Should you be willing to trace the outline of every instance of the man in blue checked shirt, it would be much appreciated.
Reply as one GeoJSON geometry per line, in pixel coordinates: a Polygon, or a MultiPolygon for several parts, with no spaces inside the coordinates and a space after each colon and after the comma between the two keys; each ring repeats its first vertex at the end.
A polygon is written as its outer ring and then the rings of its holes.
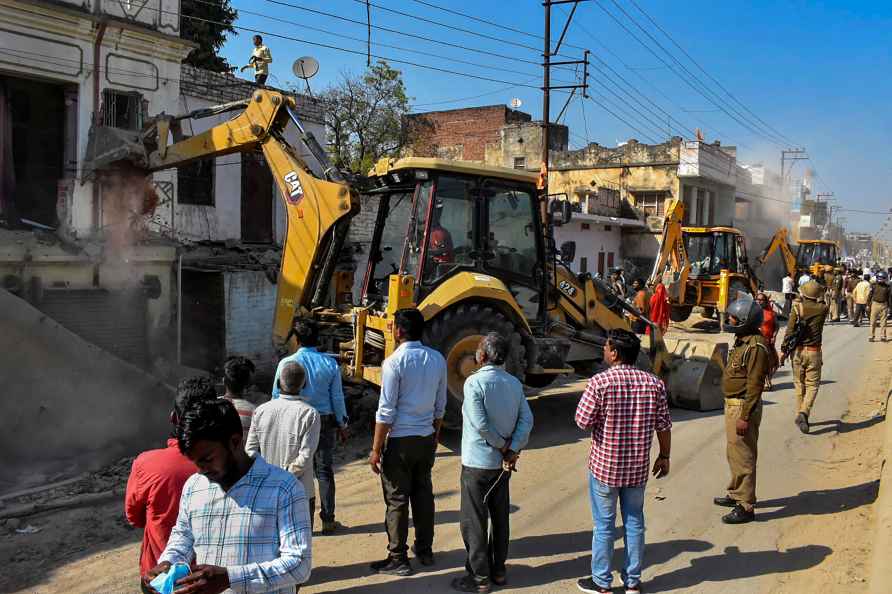
{"type": "Polygon", "coordinates": [[[336,436],[341,443],[346,442],[348,420],[339,365],[334,358],[318,350],[318,329],[314,322],[297,318],[292,326],[300,348],[292,355],[281,360],[277,368],[272,395],[273,399],[278,398],[280,393],[278,379],[285,364],[294,361],[300,363],[307,372],[305,385],[300,394],[320,415],[321,427],[319,442],[314,458],[314,474],[319,484],[320,500],[320,516],[323,534],[333,534],[340,525],[335,520],[335,483],[333,465],[333,458],[336,436]]]}
{"type": "Polygon", "coordinates": [[[218,594],[222,592],[241,594],[294,594],[297,586],[307,581],[311,571],[311,534],[307,500],[303,487],[291,473],[269,464],[261,456],[249,457],[242,446],[242,427],[239,416],[231,402],[224,399],[196,402],[184,413],[178,428],[178,448],[200,469],[184,485],[176,524],[157,565],[143,576],[143,591],[154,592],[149,584],[154,577],[169,570],[175,563],[195,563],[192,573],[176,582],[177,592],[185,594],[218,594]]]}

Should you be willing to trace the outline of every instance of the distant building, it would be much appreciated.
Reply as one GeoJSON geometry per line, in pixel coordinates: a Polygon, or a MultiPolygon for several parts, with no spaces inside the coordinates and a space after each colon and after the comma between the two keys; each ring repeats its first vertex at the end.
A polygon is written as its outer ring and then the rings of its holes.
{"type": "Polygon", "coordinates": [[[616,251],[615,266],[608,265],[609,251],[603,268],[623,267],[632,276],[648,277],[659,248],[666,208],[672,199],[682,199],[686,207],[686,225],[732,225],[734,217],[734,190],[736,170],[736,153],[735,148],[680,139],[675,137],[664,143],[654,145],[642,144],[633,139],[615,148],[606,147],[593,143],[580,150],[552,153],[549,180],[549,194],[565,195],[584,211],[591,211],[594,197],[595,211],[609,204],[618,222],[598,220],[597,252],[577,249],[577,261],[586,256],[596,263],[590,271],[601,272],[600,245],[615,246],[617,229],[620,233],[620,249],[616,251]]]}
{"type": "MultiPolygon", "coordinates": [[[[470,161],[489,165],[537,171],[541,168],[543,122],[534,122],[530,114],[511,109],[503,105],[487,106],[419,113],[407,116],[405,124],[414,137],[411,148],[406,151],[407,156],[436,157],[453,160],[470,161]]],[[[552,123],[549,148],[553,151],[567,150],[569,131],[566,126],[552,123]]]]}

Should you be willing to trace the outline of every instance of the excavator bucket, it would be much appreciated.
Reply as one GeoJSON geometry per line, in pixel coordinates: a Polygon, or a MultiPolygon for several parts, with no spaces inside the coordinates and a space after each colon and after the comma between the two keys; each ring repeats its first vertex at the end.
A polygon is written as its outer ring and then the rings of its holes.
{"type": "Polygon", "coordinates": [[[92,126],[89,133],[85,164],[87,171],[100,172],[114,168],[124,163],[137,168],[144,168],[147,164],[147,152],[140,132],[104,126],[92,126]]]}
{"type": "Polygon", "coordinates": [[[728,344],[696,339],[664,337],[663,341],[666,347],[667,359],[663,376],[666,382],[670,401],[674,406],[701,411],[717,410],[723,407],[724,399],[721,389],[721,380],[728,352],[728,344]]]}

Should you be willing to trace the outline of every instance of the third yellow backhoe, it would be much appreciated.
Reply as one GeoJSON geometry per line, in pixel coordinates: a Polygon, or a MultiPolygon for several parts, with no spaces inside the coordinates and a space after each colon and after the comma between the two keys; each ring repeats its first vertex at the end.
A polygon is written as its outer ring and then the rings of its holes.
{"type": "Polygon", "coordinates": [[[834,241],[828,240],[799,240],[797,251],[795,255],[788,241],[789,234],[787,228],[780,228],[774,235],[771,241],[757,259],[757,264],[762,265],[775,251],[779,251],[786,272],[796,281],[805,272],[822,284],[828,284],[828,275],[835,275],[841,271],[841,263],[838,244],[834,241]]]}

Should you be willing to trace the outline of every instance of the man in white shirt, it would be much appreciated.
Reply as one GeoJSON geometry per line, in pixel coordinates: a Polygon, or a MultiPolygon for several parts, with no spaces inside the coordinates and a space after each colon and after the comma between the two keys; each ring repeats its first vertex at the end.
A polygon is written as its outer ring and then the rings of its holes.
{"type": "Polygon", "coordinates": [[[812,278],[808,272],[804,272],[800,277],[798,281],[798,286],[801,287],[807,283],[808,282],[812,280],[812,278]]]}
{"type": "Polygon", "coordinates": [[[298,362],[288,362],[281,368],[279,378],[280,397],[260,405],[255,411],[246,442],[245,449],[250,456],[260,453],[266,461],[291,473],[302,485],[308,499],[311,529],[315,506],[315,492],[313,460],[319,441],[321,422],[318,412],[299,395],[306,379],[306,372],[298,362]]]}
{"type": "Polygon", "coordinates": [[[250,68],[254,68],[255,82],[262,87],[266,83],[268,76],[268,66],[272,61],[271,53],[268,47],[263,44],[263,38],[259,35],[254,35],[253,42],[255,47],[249,60],[249,64],[241,68],[242,72],[250,68]]]}
{"type": "Polygon", "coordinates": [[[782,293],[784,294],[785,302],[783,310],[783,317],[789,317],[790,312],[795,295],[794,284],[794,280],[789,272],[782,278],[782,293]]]}

